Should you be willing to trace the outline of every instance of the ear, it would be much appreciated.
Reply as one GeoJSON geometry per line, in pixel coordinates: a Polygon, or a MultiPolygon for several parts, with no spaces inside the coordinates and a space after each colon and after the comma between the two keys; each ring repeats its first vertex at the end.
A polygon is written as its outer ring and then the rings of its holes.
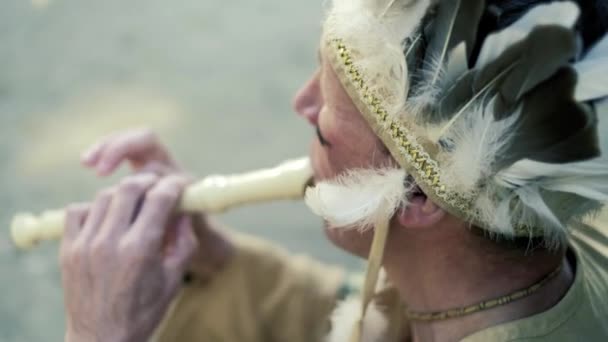
{"type": "Polygon", "coordinates": [[[424,195],[420,196],[415,196],[406,207],[405,209],[398,211],[397,216],[398,222],[404,227],[417,229],[431,227],[435,225],[445,217],[446,211],[441,208],[424,195]]]}

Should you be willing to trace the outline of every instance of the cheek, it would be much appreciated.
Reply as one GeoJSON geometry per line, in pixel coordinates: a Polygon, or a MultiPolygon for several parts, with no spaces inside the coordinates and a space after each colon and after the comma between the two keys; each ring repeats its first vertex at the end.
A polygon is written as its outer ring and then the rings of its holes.
{"type": "Polygon", "coordinates": [[[362,231],[355,229],[338,229],[325,227],[324,230],[326,235],[331,242],[336,246],[352,254],[363,258],[367,258],[371,247],[371,243],[373,239],[373,230],[369,229],[362,231]]]}
{"type": "Polygon", "coordinates": [[[314,141],[312,147],[313,163],[319,172],[319,178],[323,179],[332,178],[350,169],[365,168],[373,167],[385,162],[382,158],[384,155],[380,152],[376,137],[366,125],[365,123],[355,120],[348,121],[338,119],[328,113],[322,112],[319,119],[319,126],[321,131],[327,140],[331,143],[331,147],[322,147],[318,141],[314,141]]]}

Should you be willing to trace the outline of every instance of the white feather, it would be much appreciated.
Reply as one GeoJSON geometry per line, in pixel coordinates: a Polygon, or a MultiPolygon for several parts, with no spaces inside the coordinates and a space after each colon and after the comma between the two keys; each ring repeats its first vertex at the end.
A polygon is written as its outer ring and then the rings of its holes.
{"type": "Polygon", "coordinates": [[[353,62],[359,69],[371,92],[382,95],[384,105],[390,115],[394,115],[403,108],[409,88],[408,70],[404,56],[404,40],[415,33],[432,0],[333,0],[324,25],[324,36],[328,39],[340,38],[344,40],[354,55],[353,62]]]}
{"type": "MultiPolygon", "coordinates": [[[[332,327],[330,334],[326,337],[326,342],[345,342],[349,341],[354,328],[359,319],[361,308],[361,300],[355,297],[351,297],[338,304],[331,317],[332,327]]],[[[373,301],[368,308],[367,312],[363,321],[363,334],[361,338],[361,342],[380,342],[385,341],[386,335],[388,331],[388,319],[381,312],[373,301]]]]}
{"type": "Polygon", "coordinates": [[[410,36],[420,24],[423,16],[430,5],[430,0],[333,0],[325,28],[336,34],[336,37],[348,38],[369,43],[379,40],[386,42],[392,45],[401,46],[404,39],[410,36]]]}
{"type": "Polygon", "coordinates": [[[520,112],[518,111],[509,117],[499,121],[494,120],[493,110],[495,100],[494,98],[486,104],[478,104],[462,115],[450,128],[446,133],[444,138],[454,146],[452,151],[445,152],[441,157],[445,162],[443,169],[443,177],[448,184],[458,185],[458,190],[464,193],[472,193],[476,188],[480,180],[487,177],[492,170],[496,157],[509,142],[520,112]]]}
{"type": "Polygon", "coordinates": [[[466,50],[466,42],[461,42],[456,46],[449,50],[449,45],[459,10],[459,6],[467,5],[459,1],[456,7],[449,17],[445,19],[449,24],[441,45],[440,51],[435,51],[427,56],[423,62],[422,68],[418,71],[421,81],[414,93],[408,100],[405,107],[407,113],[411,113],[420,120],[422,121],[427,112],[428,107],[433,105],[444,91],[459,77],[468,69],[468,64],[466,50]]]}
{"type": "Polygon", "coordinates": [[[578,195],[585,198],[601,202],[608,202],[608,177],[601,177],[603,178],[596,177],[592,178],[576,177],[578,178],[563,179],[539,184],[544,188],[548,190],[571,193],[578,195]]]}
{"type": "Polygon", "coordinates": [[[603,99],[595,102],[595,107],[598,119],[599,117],[598,124],[598,130],[600,145],[601,150],[604,155],[608,154],[608,97],[603,99]]]}
{"type": "Polygon", "coordinates": [[[533,211],[541,218],[552,224],[554,228],[565,229],[562,223],[544,201],[537,187],[531,186],[525,186],[519,188],[514,191],[523,204],[527,207],[528,211],[533,211]]]}
{"type": "Polygon", "coordinates": [[[521,202],[525,205],[524,209],[514,221],[526,224],[528,219],[533,223],[532,213],[541,219],[540,223],[536,223],[539,227],[544,229],[544,235],[549,243],[558,246],[565,235],[565,225],[571,223],[585,206],[594,203],[608,201],[608,160],[598,158],[593,160],[573,163],[559,164],[550,164],[526,159],[517,162],[508,168],[498,173],[494,178],[497,185],[513,190],[521,202]],[[575,194],[583,198],[567,212],[553,212],[542,199],[541,190],[575,194]]]}
{"type": "Polygon", "coordinates": [[[553,164],[536,161],[528,159],[524,159],[515,163],[508,168],[498,173],[495,178],[498,184],[505,187],[513,188],[521,186],[531,182],[536,182],[548,179],[568,178],[577,177],[608,177],[608,162],[604,159],[595,159],[588,161],[560,164],[553,164]]]}
{"type": "Polygon", "coordinates": [[[608,56],[608,34],[605,34],[602,39],[598,42],[588,51],[583,59],[593,59],[606,57],[607,54],[608,56]]]}
{"type": "Polygon", "coordinates": [[[522,17],[514,23],[501,31],[492,34],[487,37],[483,44],[475,66],[477,68],[481,68],[493,61],[514,44],[525,38],[536,26],[545,25],[556,25],[571,28],[575,24],[580,12],[578,6],[572,2],[565,1],[563,2],[554,2],[547,4],[539,5],[533,8],[522,17]]]}
{"type": "MultiPolygon", "coordinates": [[[[491,226],[495,228],[497,233],[500,233],[509,236],[514,236],[514,231],[512,223],[511,206],[511,202],[515,195],[516,194],[512,194],[498,203],[496,207],[492,207],[491,204],[484,213],[486,216],[487,222],[491,222],[491,226]]],[[[490,196],[485,196],[484,201],[490,204],[494,203],[490,196]]]]}
{"type": "Polygon", "coordinates": [[[468,70],[466,48],[466,44],[464,41],[459,44],[451,51],[448,59],[448,63],[445,70],[444,81],[445,86],[448,87],[452,84],[461,76],[468,70]]]}
{"type": "Polygon", "coordinates": [[[429,57],[423,61],[424,64],[419,71],[422,81],[415,90],[414,94],[409,97],[405,104],[406,112],[413,114],[413,116],[422,120],[427,113],[427,106],[434,104],[445,89],[442,87],[444,84],[443,80],[446,79],[447,72],[446,67],[438,57],[429,57]],[[432,82],[433,77],[438,77],[438,81],[432,82]]]}
{"type": "Polygon", "coordinates": [[[324,218],[332,227],[351,228],[358,228],[362,229],[371,227],[382,219],[390,219],[397,209],[407,204],[407,195],[411,188],[407,188],[404,184],[406,174],[404,170],[392,168],[377,170],[358,170],[352,171],[332,181],[319,182],[314,188],[310,188],[306,191],[305,200],[310,209],[316,214],[324,218]]]}
{"type": "Polygon", "coordinates": [[[608,201],[608,160],[599,158],[593,160],[573,163],[559,164],[552,164],[529,160],[529,159],[519,161],[497,174],[495,178],[498,184],[510,188],[524,187],[531,184],[547,190],[564,192],[576,194],[588,199],[598,201],[608,201]]]}
{"type": "Polygon", "coordinates": [[[608,96],[608,35],[605,35],[585,56],[582,60],[574,65],[578,75],[578,80],[575,95],[576,100],[583,101],[594,100],[608,96]]]}

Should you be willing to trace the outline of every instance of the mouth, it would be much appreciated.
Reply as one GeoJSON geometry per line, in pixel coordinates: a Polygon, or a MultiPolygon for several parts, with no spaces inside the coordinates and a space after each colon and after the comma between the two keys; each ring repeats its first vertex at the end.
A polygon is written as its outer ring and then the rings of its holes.
{"type": "Polygon", "coordinates": [[[406,179],[404,186],[408,187],[408,184],[410,184],[409,186],[412,187],[407,196],[410,203],[416,202],[423,203],[427,200],[427,196],[422,190],[419,186],[414,184],[412,188],[413,180],[408,179],[407,181],[406,179]]]}
{"type": "Polygon", "coordinates": [[[307,189],[311,187],[314,187],[316,183],[315,181],[315,177],[313,174],[305,183],[303,188],[303,192],[301,193],[305,194],[307,189]]]}

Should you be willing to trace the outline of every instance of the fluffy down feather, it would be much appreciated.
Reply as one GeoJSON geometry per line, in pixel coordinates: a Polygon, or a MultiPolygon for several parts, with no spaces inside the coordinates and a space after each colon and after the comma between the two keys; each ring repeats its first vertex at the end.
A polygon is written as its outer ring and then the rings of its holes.
{"type": "Polygon", "coordinates": [[[485,104],[480,103],[462,115],[450,129],[444,138],[454,148],[440,157],[446,161],[443,168],[443,178],[449,184],[458,185],[458,191],[466,194],[474,191],[481,180],[489,176],[493,171],[493,164],[496,157],[509,142],[519,115],[515,114],[503,120],[496,121],[492,111],[494,107],[494,99],[485,104]]]}
{"type": "Polygon", "coordinates": [[[599,201],[608,201],[608,183],[604,180],[608,179],[608,160],[599,158],[590,161],[562,164],[552,164],[528,160],[522,160],[496,175],[496,181],[503,186],[510,188],[518,188],[530,184],[534,184],[539,187],[547,190],[565,192],[576,194],[584,198],[599,201]]]}
{"type": "Polygon", "coordinates": [[[407,204],[407,194],[412,188],[404,184],[406,177],[405,170],[391,168],[376,170],[354,170],[332,181],[319,182],[314,188],[309,188],[306,192],[305,199],[306,203],[314,213],[324,218],[332,227],[349,228],[358,228],[363,229],[373,227],[378,221],[390,219],[397,209],[407,204]]]}
{"type": "Polygon", "coordinates": [[[408,71],[403,52],[405,39],[413,34],[420,24],[432,0],[334,0],[324,25],[324,34],[328,39],[339,38],[347,41],[352,53],[356,54],[354,61],[355,65],[362,71],[362,75],[372,92],[384,95],[385,108],[393,115],[402,109],[409,89],[408,71]]]}
{"type": "Polygon", "coordinates": [[[366,37],[371,42],[379,38],[389,45],[401,46],[403,40],[411,35],[418,26],[431,2],[430,0],[334,0],[327,19],[330,24],[325,26],[338,37],[351,37],[360,41],[366,37]],[[366,32],[369,28],[370,32],[366,32]]]}
{"type": "Polygon", "coordinates": [[[504,199],[496,211],[496,217],[500,216],[500,220],[509,219],[505,222],[494,222],[502,225],[501,229],[509,229],[512,213],[510,206],[511,200],[516,196],[523,205],[518,214],[517,222],[534,224],[534,215],[544,222],[539,227],[544,229],[544,235],[550,245],[557,245],[565,235],[565,227],[579,219],[577,210],[593,203],[608,202],[608,158],[598,158],[587,161],[562,164],[551,164],[526,159],[517,162],[508,168],[496,174],[494,180],[498,186],[514,191],[511,196],[504,199]],[[576,204],[559,213],[551,209],[540,194],[547,191],[574,194],[580,197],[576,204]]]}
{"type": "MultiPolygon", "coordinates": [[[[339,304],[332,315],[331,321],[332,323],[332,329],[325,342],[348,342],[355,326],[358,322],[361,309],[361,299],[356,297],[351,297],[339,304]]],[[[388,321],[373,302],[368,308],[368,310],[363,322],[363,335],[360,342],[381,342],[385,341],[384,337],[388,327],[388,321]]]]}

